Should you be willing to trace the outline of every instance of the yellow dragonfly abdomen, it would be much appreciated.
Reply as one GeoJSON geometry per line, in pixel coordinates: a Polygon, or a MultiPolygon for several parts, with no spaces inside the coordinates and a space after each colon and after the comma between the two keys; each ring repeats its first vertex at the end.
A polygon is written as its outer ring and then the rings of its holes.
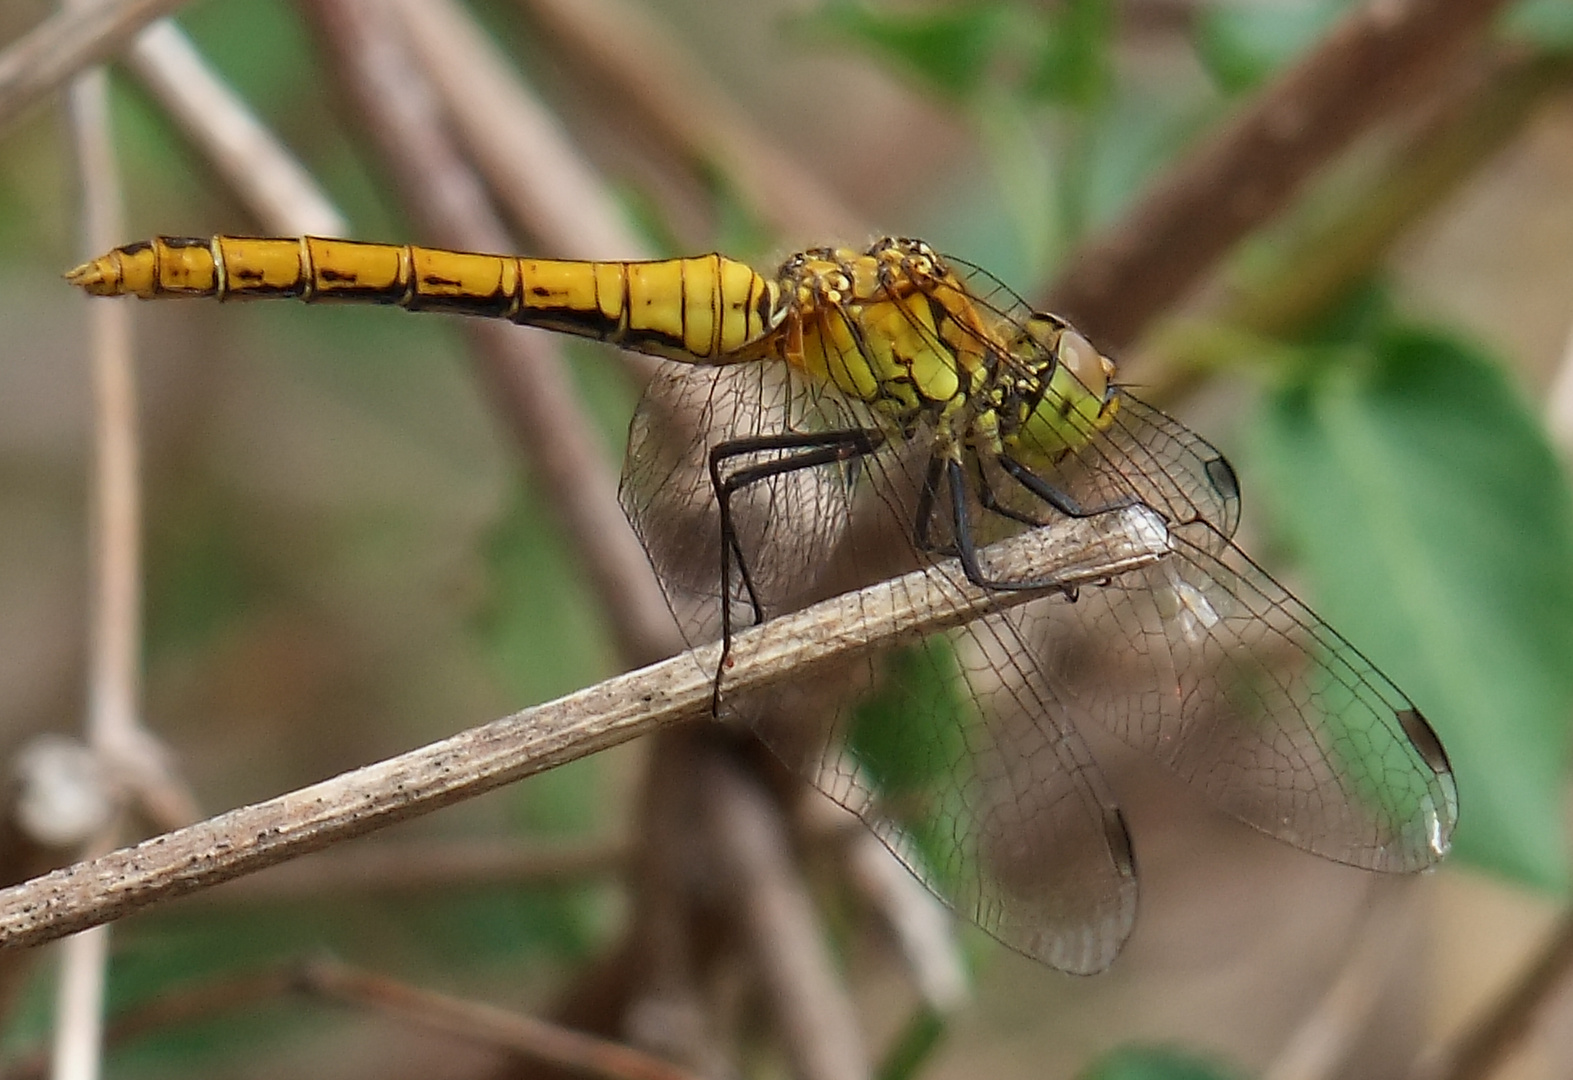
{"type": "Polygon", "coordinates": [[[742,263],[718,254],[660,261],[599,262],[535,259],[323,238],[256,238],[220,236],[211,239],[163,237],[118,248],[68,273],[69,280],[96,295],[132,295],[144,298],[191,296],[236,299],[288,296],[311,302],[338,301],[391,304],[414,310],[437,310],[503,319],[605,341],[639,351],[697,361],[723,362],[767,336],[780,320],[779,287],[742,263]]]}

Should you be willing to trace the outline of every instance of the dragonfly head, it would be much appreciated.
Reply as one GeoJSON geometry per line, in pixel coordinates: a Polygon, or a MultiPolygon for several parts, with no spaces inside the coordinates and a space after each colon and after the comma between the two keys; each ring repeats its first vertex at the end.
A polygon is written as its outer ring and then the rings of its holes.
{"type": "Polygon", "coordinates": [[[1056,361],[1056,374],[1062,369],[1075,379],[1084,394],[1091,396],[1100,406],[1111,398],[1110,389],[1116,368],[1112,360],[1102,354],[1082,335],[1061,318],[1050,313],[1034,312],[1027,321],[1025,328],[1029,337],[1056,361]]]}
{"type": "Polygon", "coordinates": [[[1031,355],[1021,357],[1043,380],[1040,397],[1011,440],[1022,451],[1051,458],[1065,450],[1076,451],[1090,442],[1094,433],[1112,424],[1118,405],[1118,395],[1112,380],[1116,366],[1062,319],[1049,313],[1034,313],[1021,324],[1026,340],[1021,343],[1031,355]]]}

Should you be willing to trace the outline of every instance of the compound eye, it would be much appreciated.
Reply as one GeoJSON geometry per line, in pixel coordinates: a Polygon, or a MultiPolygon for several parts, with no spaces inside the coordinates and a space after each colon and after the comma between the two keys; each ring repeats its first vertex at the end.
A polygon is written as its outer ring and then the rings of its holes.
{"type": "Polygon", "coordinates": [[[1109,379],[1113,372],[1113,364],[1099,353],[1085,338],[1076,331],[1067,327],[1060,335],[1057,350],[1058,359],[1090,393],[1101,400],[1107,393],[1109,379]]]}

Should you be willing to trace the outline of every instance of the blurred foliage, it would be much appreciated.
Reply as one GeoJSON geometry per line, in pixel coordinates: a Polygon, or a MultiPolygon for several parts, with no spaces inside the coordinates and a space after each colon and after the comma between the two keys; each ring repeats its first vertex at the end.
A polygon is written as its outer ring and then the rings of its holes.
{"type": "MultiPolygon", "coordinates": [[[[1015,250],[1002,258],[979,256],[1005,278],[1040,280],[1056,256],[1088,227],[1095,176],[1108,193],[1108,172],[1101,168],[1103,135],[1113,133],[1118,143],[1147,134],[1141,127],[1099,129],[1096,118],[1117,104],[1113,71],[1114,11],[1110,0],[1073,0],[1050,6],[966,0],[952,4],[892,7],[861,0],[828,0],[799,24],[814,38],[828,38],[881,58],[911,83],[968,116],[975,126],[1015,225],[1015,250]],[[1058,126],[1058,138],[1044,138],[1044,125],[1058,126]]],[[[1115,192],[1134,187],[1135,176],[1113,184],[1115,192]]]]}
{"type": "Polygon", "coordinates": [[[949,1032],[944,1018],[927,1007],[918,1009],[899,1034],[875,1071],[876,1080],[904,1080],[921,1075],[923,1069],[931,1060],[949,1032]]]}
{"type": "Polygon", "coordinates": [[[1216,1063],[1182,1050],[1164,1047],[1129,1046],[1118,1049],[1105,1056],[1079,1075],[1078,1080],[1237,1080],[1239,1074],[1222,1068],[1216,1063]]]}
{"type": "Polygon", "coordinates": [[[1379,303],[1293,353],[1258,417],[1253,459],[1280,533],[1305,567],[1326,613],[1417,701],[1450,748],[1464,807],[1455,840],[1457,856],[1542,887],[1565,888],[1567,873],[1561,814],[1573,701],[1573,676],[1564,659],[1573,653],[1573,507],[1564,473],[1528,405],[1506,379],[1501,362],[1447,332],[1407,326],[1379,303]]]}
{"type": "Polygon", "coordinates": [[[949,883],[952,892],[965,888],[955,882],[969,880],[977,870],[963,861],[974,853],[957,850],[957,820],[963,810],[956,803],[970,779],[956,776],[956,770],[967,767],[968,726],[979,722],[968,700],[963,700],[958,662],[949,639],[939,634],[916,644],[897,648],[882,656],[877,686],[855,707],[847,739],[848,748],[884,808],[911,839],[931,879],[949,883]]]}
{"type": "Polygon", "coordinates": [[[1562,53],[1573,52],[1573,5],[1564,0],[1521,0],[1508,9],[1502,23],[1503,32],[1508,37],[1546,51],[1562,53]]]}
{"type": "Polygon", "coordinates": [[[1235,95],[1256,87],[1280,67],[1297,56],[1324,33],[1349,6],[1348,0],[1305,0],[1301,2],[1269,6],[1245,3],[1224,3],[1207,6],[1198,15],[1194,35],[1197,54],[1221,89],[1235,95]]]}

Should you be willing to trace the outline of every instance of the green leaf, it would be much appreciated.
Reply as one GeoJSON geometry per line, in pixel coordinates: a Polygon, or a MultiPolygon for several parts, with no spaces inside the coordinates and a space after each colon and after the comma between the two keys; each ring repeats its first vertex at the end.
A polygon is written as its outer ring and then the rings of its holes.
{"type": "Polygon", "coordinates": [[[486,600],[475,620],[475,630],[495,664],[499,679],[513,701],[541,701],[592,682],[611,665],[609,644],[571,556],[538,499],[521,485],[490,533],[486,551],[488,578],[486,600]]]}
{"type": "Polygon", "coordinates": [[[985,81],[996,50],[1004,40],[1009,11],[995,4],[973,2],[914,10],[885,10],[857,0],[830,0],[799,24],[812,32],[820,32],[859,45],[884,56],[939,96],[956,101],[969,99],[985,81]]]}
{"type": "Polygon", "coordinates": [[[1106,100],[1112,84],[1112,46],[1115,30],[1114,12],[1108,0],[1068,0],[1054,11],[1042,30],[1042,46],[1036,63],[1026,85],[1029,96],[1085,108],[1106,100]]]}
{"type": "Polygon", "coordinates": [[[1573,52],[1573,0],[1522,0],[1504,13],[1500,28],[1505,37],[1526,42],[1550,52],[1573,52]]]}
{"type": "Polygon", "coordinates": [[[1258,426],[1255,459],[1268,481],[1262,487],[1280,534],[1300,555],[1323,614],[1409,693],[1438,730],[1450,753],[1460,789],[1461,819],[1454,839],[1456,856],[1533,885],[1561,889],[1566,881],[1562,810],[1573,687],[1573,514],[1567,482],[1537,423],[1490,358],[1446,335],[1391,326],[1350,345],[1309,349],[1325,362],[1286,382],[1267,402],[1258,426]]]}
{"type": "Polygon", "coordinates": [[[1316,41],[1348,7],[1348,0],[1301,0],[1284,4],[1224,3],[1204,9],[1197,21],[1194,36],[1199,59],[1222,90],[1233,95],[1253,88],[1316,41]]]}
{"type": "Polygon", "coordinates": [[[1236,1074],[1212,1062],[1182,1050],[1164,1047],[1126,1046],[1110,1052],[1078,1075],[1079,1080],[1235,1080],[1236,1074]]]}
{"type": "Polygon", "coordinates": [[[876,1073],[877,1080],[908,1080],[919,1075],[924,1066],[930,1063],[948,1033],[945,1018],[924,1006],[917,1010],[900,1033],[880,1064],[876,1073]]]}
{"type": "Polygon", "coordinates": [[[974,716],[962,696],[962,675],[952,644],[942,633],[914,645],[895,648],[882,657],[878,683],[854,708],[847,746],[877,795],[882,814],[901,826],[930,875],[948,890],[960,876],[976,870],[969,865],[974,853],[957,847],[957,820],[964,810],[955,802],[971,778],[958,772],[969,760],[966,729],[974,716]]]}

